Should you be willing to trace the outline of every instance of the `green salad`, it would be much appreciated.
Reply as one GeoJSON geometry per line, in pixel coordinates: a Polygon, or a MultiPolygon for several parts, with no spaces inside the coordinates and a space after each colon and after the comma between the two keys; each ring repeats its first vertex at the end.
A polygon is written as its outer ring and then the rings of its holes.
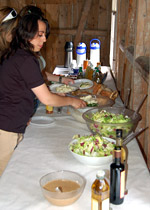
{"type": "Polygon", "coordinates": [[[70,150],[75,153],[83,156],[94,157],[101,157],[108,156],[112,155],[112,153],[114,149],[115,145],[114,142],[111,142],[101,137],[97,134],[95,135],[91,135],[83,136],[79,137],[75,136],[76,141],[70,144],[69,147],[70,150]]]}
{"type": "Polygon", "coordinates": [[[127,135],[132,128],[133,125],[131,120],[130,117],[126,116],[122,115],[124,114],[119,114],[111,113],[105,110],[100,110],[102,111],[97,111],[95,114],[94,112],[90,118],[87,114],[87,118],[88,118],[94,121],[94,123],[90,123],[90,127],[92,131],[92,132],[101,134],[103,136],[111,138],[116,138],[116,129],[122,129],[123,131],[123,137],[127,135]]]}
{"type": "Polygon", "coordinates": [[[83,96],[79,98],[83,100],[87,103],[87,106],[91,107],[98,106],[98,102],[96,98],[91,95],[86,95],[88,96],[83,96]]]}

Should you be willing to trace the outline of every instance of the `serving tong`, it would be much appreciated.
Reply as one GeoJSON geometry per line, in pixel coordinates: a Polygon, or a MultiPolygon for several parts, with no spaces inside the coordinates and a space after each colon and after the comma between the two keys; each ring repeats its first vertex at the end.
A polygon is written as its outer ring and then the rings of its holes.
{"type": "Polygon", "coordinates": [[[140,110],[143,104],[147,97],[147,94],[145,94],[143,98],[135,111],[133,115],[133,120],[137,114],[140,110]]]}
{"type": "MultiPolygon", "coordinates": [[[[143,98],[139,104],[133,115],[133,120],[137,114],[140,110],[143,104],[147,97],[147,94],[145,94],[143,98]]],[[[124,103],[124,107],[125,109],[128,108],[129,101],[131,93],[131,89],[129,87],[127,90],[127,95],[124,103]]]]}
{"type": "Polygon", "coordinates": [[[126,145],[136,137],[138,136],[148,128],[149,127],[144,127],[146,128],[141,128],[137,131],[128,135],[123,141],[123,145],[126,145]]]}
{"type": "MultiPolygon", "coordinates": [[[[144,127],[146,128],[141,128],[137,131],[128,135],[125,139],[124,138],[123,145],[125,145],[129,143],[129,142],[139,135],[149,127],[144,127]]],[[[143,99],[142,99],[137,108],[133,114],[132,120],[133,119],[135,118],[137,114],[140,110],[143,104],[147,97],[147,93],[146,95],[144,95],[143,99]]],[[[131,91],[129,88],[128,91],[126,99],[124,105],[125,108],[127,108],[128,104],[131,91]]]]}

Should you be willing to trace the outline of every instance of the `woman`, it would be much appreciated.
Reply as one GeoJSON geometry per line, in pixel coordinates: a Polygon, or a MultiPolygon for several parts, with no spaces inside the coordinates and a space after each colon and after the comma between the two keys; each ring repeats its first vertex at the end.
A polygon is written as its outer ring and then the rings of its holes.
{"type": "Polygon", "coordinates": [[[11,41],[15,34],[14,32],[18,22],[17,12],[13,8],[5,6],[6,7],[0,7],[0,56],[4,50],[5,51],[8,48],[11,41]]]}
{"type": "MultiPolygon", "coordinates": [[[[40,66],[43,76],[45,79],[47,81],[60,82],[65,84],[74,83],[74,80],[70,78],[64,77],[60,77],[56,75],[54,75],[46,71],[45,70],[46,64],[45,60],[41,54],[39,56],[39,62],[40,66]]],[[[28,5],[24,7],[20,10],[19,15],[21,18],[26,15],[29,14],[39,15],[40,16],[44,18],[44,14],[40,8],[36,6],[30,5],[28,5]]],[[[48,26],[47,28],[48,32],[50,30],[48,26]]]]}
{"type": "MultiPolygon", "coordinates": [[[[40,52],[39,56],[39,59],[38,59],[40,66],[40,68],[42,72],[43,77],[46,82],[50,81],[62,83],[67,84],[72,83],[73,85],[74,81],[74,80],[70,78],[58,76],[53,74],[46,71],[45,72],[46,62],[45,60],[41,54],[40,52]]],[[[36,6],[31,5],[27,5],[21,9],[19,13],[19,15],[21,18],[26,15],[29,14],[39,15],[40,16],[44,18],[44,14],[40,8],[36,6]]],[[[35,113],[39,105],[39,101],[35,96],[34,103],[34,111],[35,113]]],[[[47,34],[51,33],[50,32],[49,24],[46,21],[47,27],[47,34]]],[[[61,108],[58,108],[58,112],[60,109],[61,108]]]]}
{"type": "Polygon", "coordinates": [[[59,107],[60,106],[66,106],[70,105],[76,108],[81,108],[86,106],[85,102],[79,99],[74,98],[70,97],[60,96],[56,94],[51,93],[44,82],[40,69],[38,59],[38,54],[46,41],[46,37],[48,37],[48,34],[46,34],[47,28],[46,20],[40,16],[29,14],[31,15],[26,15],[20,20],[17,28],[15,37],[12,41],[9,48],[6,53],[5,52],[1,58],[0,73],[0,173],[2,173],[8,162],[13,152],[25,130],[28,122],[33,113],[34,109],[34,104],[33,100],[35,96],[44,104],[47,105],[59,107]]]}

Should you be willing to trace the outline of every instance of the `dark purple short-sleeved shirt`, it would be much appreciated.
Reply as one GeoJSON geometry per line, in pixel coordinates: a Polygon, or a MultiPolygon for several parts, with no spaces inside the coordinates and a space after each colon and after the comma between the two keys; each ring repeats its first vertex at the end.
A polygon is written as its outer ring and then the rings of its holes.
{"type": "Polygon", "coordinates": [[[34,110],[34,99],[35,95],[33,93],[31,89],[32,88],[42,85],[44,82],[39,66],[38,59],[30,53],[23,50],[19,48],[16,53],[7,60],[4,61],[2,65],[0,65],[0,129],[7,131],[18,133],[24,133],[27,123],[32,115],[34,110]]]}

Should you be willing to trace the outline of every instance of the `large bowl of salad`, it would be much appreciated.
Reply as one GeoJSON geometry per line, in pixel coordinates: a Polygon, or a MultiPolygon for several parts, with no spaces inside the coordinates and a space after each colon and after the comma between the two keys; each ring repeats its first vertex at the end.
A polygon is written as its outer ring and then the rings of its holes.
{"type": "Polygon", "coordinates": [[[97,135],[93,135],[77,136],[74,137],[74,141],[73,139],[68,146],[69,150],[74,157],[76,159],[80,162],[86,165],[93,166],[100,166],[105,164],[109,164],[112,162],[113,158],[113,152],[115,145],[115,140],[109,138],[101,137],[100,135],[96,134],[97,135]]]}
{"type": "Polygon", "coordinates": [[[84,112],[82,116],[84,120],[85,120],[90,131],[94,134],[98,133],[100,135],[106,137],[115,139],[116,137],[116,129],[122,129],[123,131],[123,138],[127,137],[131,132],[134,132],[138,124],[138,123],[142,118],[140,114],[139,113],[135,113],[135,111],[121,107],[103,107],[99,108],[94,108],[84,112]]]}

